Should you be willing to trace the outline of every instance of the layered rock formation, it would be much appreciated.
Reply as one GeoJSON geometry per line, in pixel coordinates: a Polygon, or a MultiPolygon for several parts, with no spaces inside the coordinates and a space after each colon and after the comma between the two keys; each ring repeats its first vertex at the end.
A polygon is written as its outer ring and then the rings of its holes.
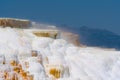
{"type": "Polygon", "coordinates": [[[33,35],[34,34],[39,37],[47,37],[56,38],[58,34],[58,32],[54,30],[49,31],[51,30],[46,31],[42,30],[44,31],[33,31],[33,35]]]}
{"type": "Polygon", "coordinates": [[[41,26],[42,27],[46,27],[44,26],[39,24],[38,26],[37,23],[34,23],[34,25],[31,25],[33,23],[31,21],[22,19],[7,18],[0,18],[0,26],[3,27],[19,28],[30,28],[32,26],[33,28],[37,26],[38,27],[40,27],[40,28],[36,29],[27,30],[31,32],[38,37],[48,37],[56,39],[57,38],[62,38],[66,40],[75,45],[79,46],[80,42],[79,44],[79,36],[76,34],[74,34],[70,32],[64,32],[56,29],[50,28],[52,29],[41,29],[41,26]]]}
{"type": "Polygon", "coordinates": [[[24,31],[31,32],[32,33],[38,37],[49,37],[55,39],[57,38],[59,31],[57,30],[53,30],[41,29],[27,29],[24,31]]]}
{"type": "Polygon", "coordinates": [[[28,28],[29,27],[31,22],[28,20],[19,19],[7,18],[0,18],[0,26],[5,27],[10,26],[8,27],[17,28],[28,28]]]}

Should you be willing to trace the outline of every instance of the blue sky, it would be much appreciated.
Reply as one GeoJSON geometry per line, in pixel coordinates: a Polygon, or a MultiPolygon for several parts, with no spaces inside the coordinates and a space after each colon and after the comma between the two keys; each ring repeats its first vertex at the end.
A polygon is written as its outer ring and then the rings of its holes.
{"type": "Polygon", "coordinates": [[[55,24],[59,25],[66,24],[73,27],[87,26],[89,27],[102,28],[110,30],[119,34],[120,34],[120,0],[0,0],[0,17],[8,17],[19,18],[23,18],[32,20],[36,21],[41,22],[52,24],[55,24]]]}

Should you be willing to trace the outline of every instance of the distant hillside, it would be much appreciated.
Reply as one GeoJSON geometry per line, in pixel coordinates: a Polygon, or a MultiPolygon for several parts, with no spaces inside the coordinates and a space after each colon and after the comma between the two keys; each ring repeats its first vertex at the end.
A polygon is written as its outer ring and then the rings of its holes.
{"type": "Polygon", "coordinates": [[[120,49],[120,36],[114,33],[107,30],[102,29],[98,29],[86,27],[84,26],[85,27],[74,28],[70,28],[66,27],[69,29],[74,32],[75,32],[80,35],[80,43],[84,45],[98,47],[113,48],[120,49]]]}
{"type": "Polygon", "coordinates": [[[120,49],[120,36],[114,33],[107,30],[100,29],[96,29],[85,27],[81,27],[77,30],[80,32],[78,32],[80,36],[80,42],[85,45],[92,46],[97,46],[102,47],[113,48],[120,49]]]}

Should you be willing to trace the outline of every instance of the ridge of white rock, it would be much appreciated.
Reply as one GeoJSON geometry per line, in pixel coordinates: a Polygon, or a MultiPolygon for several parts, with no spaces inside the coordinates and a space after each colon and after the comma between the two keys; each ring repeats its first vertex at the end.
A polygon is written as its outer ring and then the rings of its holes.
{"type": "Polygon", "coordinates": [[[95,48],[93,47],[77,47],[72,44],[69,43],[63,39],[55,39],[47,37],[38,37],[32,33],[24,29],[6,28],[0,28],[0,76],[0,80],[4,80],[4,78],[7,80],[6,78],[12,80],[10,76],[8,75],[12,75],[12,79],[13,78],[20,80],[69,80],[119,80],[120,78],[120,71],[119,73],[120,67],[120,51],[111,50],[95,48]]]}

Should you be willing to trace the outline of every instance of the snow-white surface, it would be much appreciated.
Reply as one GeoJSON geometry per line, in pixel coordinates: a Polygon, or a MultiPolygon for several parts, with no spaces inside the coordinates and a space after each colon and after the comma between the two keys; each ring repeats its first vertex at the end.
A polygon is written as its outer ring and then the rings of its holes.
{"type": "MultiPolygon", "coordinates": [[[[100,49],[99,48],[87,47],[77,47],[71,44],[67,43],[67,41],[60,39],[54,39],[43,37],[37,37],[31,33],[25,32],[25,31],[21,29],[17,29],[5,28],[6,29],[0,28],[0,55],[5,55],[5,57],[10,57],[15,59],[15,55],[17,55],[18,56],[21,62],[28,61],[30,66],[28,69],[24,68],[28,71],[33,75],[34,75],[34,80],[52,80],[52,78],[51,76],[47,76],[47,72],[50,68],[54,67],[64,72],[58,80],[120,80],[120,51],[116,51],[100,49]],[[37,50],[39,53],[39,55],[42,55],[43,64],[41,64],[37,63],[36,58],[30,57],[30,54],[31,50],[37,50]],[[47,68],[46,66],[47,64],[47,68]]],[[[4,58],[0,58],[0,61],[4,60],[2,59],[4,58]]]]}

